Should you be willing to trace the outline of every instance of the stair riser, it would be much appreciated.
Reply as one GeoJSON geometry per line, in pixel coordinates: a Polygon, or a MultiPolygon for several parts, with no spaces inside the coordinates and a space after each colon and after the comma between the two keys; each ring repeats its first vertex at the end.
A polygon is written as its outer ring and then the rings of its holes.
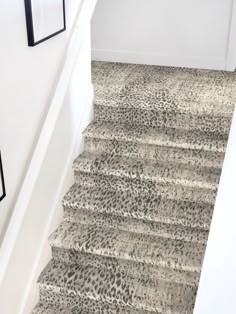
{"type": "Polygon", "coordinates": [[[229,132],[231,117],[213,116],[214,115],[209,116],[205,115],[204,116],[188,114],[184,113],[180,113],[173,111],[168,112],[152,110],[143,110],[135,108],[129,108],[113,107],[97,105],[95,102],[94,108],[95,120],[108,121],[127,123],[137,125],[146,125],[152,127],[161,127],[174,128],[188,130],[197,130],[205,132],[213,132],[225,134],[228,134],[229,132]]]}
{"type": "MultiPolygon", "coordinates": [[[[104,302],[97,300],[85,298],[78,296],[73,296],[73,294],[69,295],[63,295],[55,293],[51,291],[40,288],[40,299],[42,303],[57,305],[59,307],[63,307],[67,309],[66,312],[62,312],[61,314],[89,314],[93,313],[100,314],[118,314],[116,313],[123,314],[163,314],[159,312],[154,312],[142,310],[137,309],[121,305],[120,306],[115,304],[104,302]]],[[[184,314],[179,312],[172,313],[168,312],[170,314],[184,314]]],[[[46,314],[44,313],[40,313],[36,312],[35,314],[46,314]]],[[[190,312],[185,314],[191,314],[190,312]]]]}
{"type": "Polygon", "coordinates": [[[107,257],[97,255],[95,260],[93,255],[74,251],[56,247],[52,247],[52,254],[54,258],[61,260],[67,263],[82,263],[85,265],[89,264],[100,268],[111,269],[115,267],[121,272],[127,272],[130,276],[144,278],[155,281],[162,280],[168,281],[195,287],[198,285],[200,277],[199,273],[195,272],[182,271],[168,268],[159,267],[155,265],[140,263],[132,261],[107,257]]]}
{"type": "Polygon", "coordinates": [[[87,187],[94,187],[122,191],[129,191],[135,194],[141,195],[142,193],[148,195],[162,196],[164,195],[170,199],[183,200],[195,202],[204,202],[208,204],[215,204],[216,191],[211,190],[207,189],[201,189],[193,188],[185,186],[177,185],[161,185],[156,182],[136,180],[129,180],[128,178],[111,176],[104,176],[93,174],[84,173],[75,171],[75,180],[78,184],[83,185],[87,187]]]}
{"type": "Polygon", "coordinates": [[[108,215],[103,213],[96,209],[92,211],[90,207],[81,209],[76,209],[66,206],[64,209],[64,218],[68,221],[85,224],[91,225],[95,224],[101,227],[114,228],[123,231],[137,232],[143,234],[156,236],[192,242],[206,244],[208,236],[208,230],[202,230],[190,228],[182,225],[174,225],[175,221],[165,221],[165,224],[146,220],[138,219],[131,218],[120,214],[120,216],[114,215],[108,215]]]}
{"type": "Polygon", "coordinates": [[[86,137],[85,140],[85,151],[91,153],[100,153],[105,152],[109,154],[120,156],[142,159],[147,159],[155,161],[161,161],[165,160],[166,162],[175,163],[175,162],[195,166],[201,166],[203,165],[210,168],[214,168],[221,169],[223,163],[224,157],[224,153],[212,152],[208,152],[201,150],[193,150],[170,147],[151,145],[131,142],[127,142],[115,140],[108,140],[96,138],[90,138],[86,137]]]}
{"type": "MultiPolygon", "coordinates": [[[[158,313],[162,313],[165,309],[160,305],[159,304],[159,308],[151,308],[151,307],[144,309],[140,307],[140,308],[134,307],[131,303],[125,304],[125,302],[121,300],[117,299],[113,299],[112,297],[105,297],[97,300],[97,296],[93,296],[93,294],[88,293],[85,295],[78,295],[72,291],[70,292],[65,291],[58,293],[55,292],[50,290],[51,291],[44,291],[47,289],[40,287],[40,302],[45,303],[62,305],[63,304],[67,307],[77,307],[81,307],[81,301],[83,301],[83,299],[91,299],[92,303],[92,304],[97,301],[100,303],[108,304],[108,307],[113,305],[113,301],[119,307],[128,307],[126,308],[132,307],[131,311],[137,310],[138,311],[145,311],[150,312],[154,311],[158,313]]],[[[169,310],[168,310],[163,313],[170,314],[182,314],[183,312],[181,313],[177,312],[173,312],[169,310]]],[[[94,308],[94,312],[91,311],[91,304],[89,304],[90,313],[97,313],[97,309],[94,308]]]]}
{"type": "Polygon", "coordinates": [[[35,308],[31,314],[88,314],[90,313],[82,312],[78,309],[76,312],[76,313],[67,308],[64,307],[59,304],[47,303],[39,303],[35,308]]]}

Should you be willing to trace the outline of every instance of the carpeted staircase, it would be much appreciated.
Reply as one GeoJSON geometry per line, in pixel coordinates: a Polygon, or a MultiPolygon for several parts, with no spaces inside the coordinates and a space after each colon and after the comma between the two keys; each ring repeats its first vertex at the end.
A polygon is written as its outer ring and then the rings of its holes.
{"type": "Polygon", "coordinates": [[[55,232],[49,237],[53,258],[43,271],[38,281],[40,292],[40,301],[32,313],[37,314],[116,314],[192,314],[212,216],[233,110],[233,102],[236,98],[236,73],[152,66],[93,62],[93,80],[95,87],[95,98],[94,105],[95,119],[84,132],[85,142],[85,151],[74,161],[75,182],[63,200],[64,212],[64,220],[55,232]]]}

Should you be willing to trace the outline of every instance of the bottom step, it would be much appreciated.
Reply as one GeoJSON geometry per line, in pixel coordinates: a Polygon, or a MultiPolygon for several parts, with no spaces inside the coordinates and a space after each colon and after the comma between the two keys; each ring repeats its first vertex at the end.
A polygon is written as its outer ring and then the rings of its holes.
{"type": "MultiPolygon", "coordinates": [[[[40,302],[48,304],[57,304],[66,308],[72,308],[74,305],[75,314],[77,309],[90,310],[90,313],[99,313],[97,306],[110,309],[107,313],[144,313],[187,314],[192,314],[196,297],[197,287],[180,284],[173,282],[167,282],[163,280],[154,280],[142,276],[129,274],[128,271],[120,271],[119,268],[101,268],[94,265],[85,265],[78,263],[74,264],[66,263],[63,261],[52,259],[41,275],[38,282],[40,290],[40,302]],[[122,311],[117,311],[117,307],[122,309],[122,311]],[[116,311],[112,310],[115,306],[116,311]],[[83,307],[88,303],[86,308],[83,307]]],[[[106,313],[102,310],[101,313],[106,313]]]]}
{"type": "MultiPolygon", "coordinates": [[[[153,312],[142,310],[135,309],[114,304],[109,304],[95,300],[87,299],[79,299],[71,300],[71,306],[64,306],[59,303],[58,305],[53,304],[45,302],[38,303],[31,314],[90,314],[94,313],[99,314],[162,314],[159,312],[153,312]]],[[[61,300],[54,300],[54,302],[57,301],[61,302],[61,300]]],[[[46,294],[48,292],[43,292],[46,294]]]]}

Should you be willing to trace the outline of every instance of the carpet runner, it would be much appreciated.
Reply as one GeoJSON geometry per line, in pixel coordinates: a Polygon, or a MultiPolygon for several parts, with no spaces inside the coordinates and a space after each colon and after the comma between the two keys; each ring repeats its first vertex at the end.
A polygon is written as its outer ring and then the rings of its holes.
{"type": "Polygon", "coordinates": [[[50,236],[49,241],[52,248],[52,259],[40,275],[38,282],[40,293],[40,300],[32,314],[153,314],[193,314],[194,307],[203,260],[215,202],[236,96],[236,73],[217,71],[112,63],[93,62],[92,68],[95,91],[94,109],[95,119],[84,131],[85,145],[84,151],[74,162],[75,182],[63,199],[64,219],[56,231],[50,236]]]}

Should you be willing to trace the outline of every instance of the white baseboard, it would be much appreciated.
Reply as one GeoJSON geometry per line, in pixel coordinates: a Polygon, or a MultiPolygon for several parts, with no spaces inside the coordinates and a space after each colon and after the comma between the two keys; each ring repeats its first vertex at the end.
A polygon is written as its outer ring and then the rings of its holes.
{"type": "Polygon", "coordinates": [[[217,70],[226,70],[226,59],[221,59],[206,57],[196,57],[182,56],[168,55],[164,55],[153,53],[146,52],[142,53],[134,51],[123,51],[121,50],[117,51],[113,50],[109,50],[93,49],[92,52],[92,60],[100,61],[117,62],[129,63],[142,64],[154,65],[167,66],[186,67],[191,68],[212,69],[217,70]]]}

